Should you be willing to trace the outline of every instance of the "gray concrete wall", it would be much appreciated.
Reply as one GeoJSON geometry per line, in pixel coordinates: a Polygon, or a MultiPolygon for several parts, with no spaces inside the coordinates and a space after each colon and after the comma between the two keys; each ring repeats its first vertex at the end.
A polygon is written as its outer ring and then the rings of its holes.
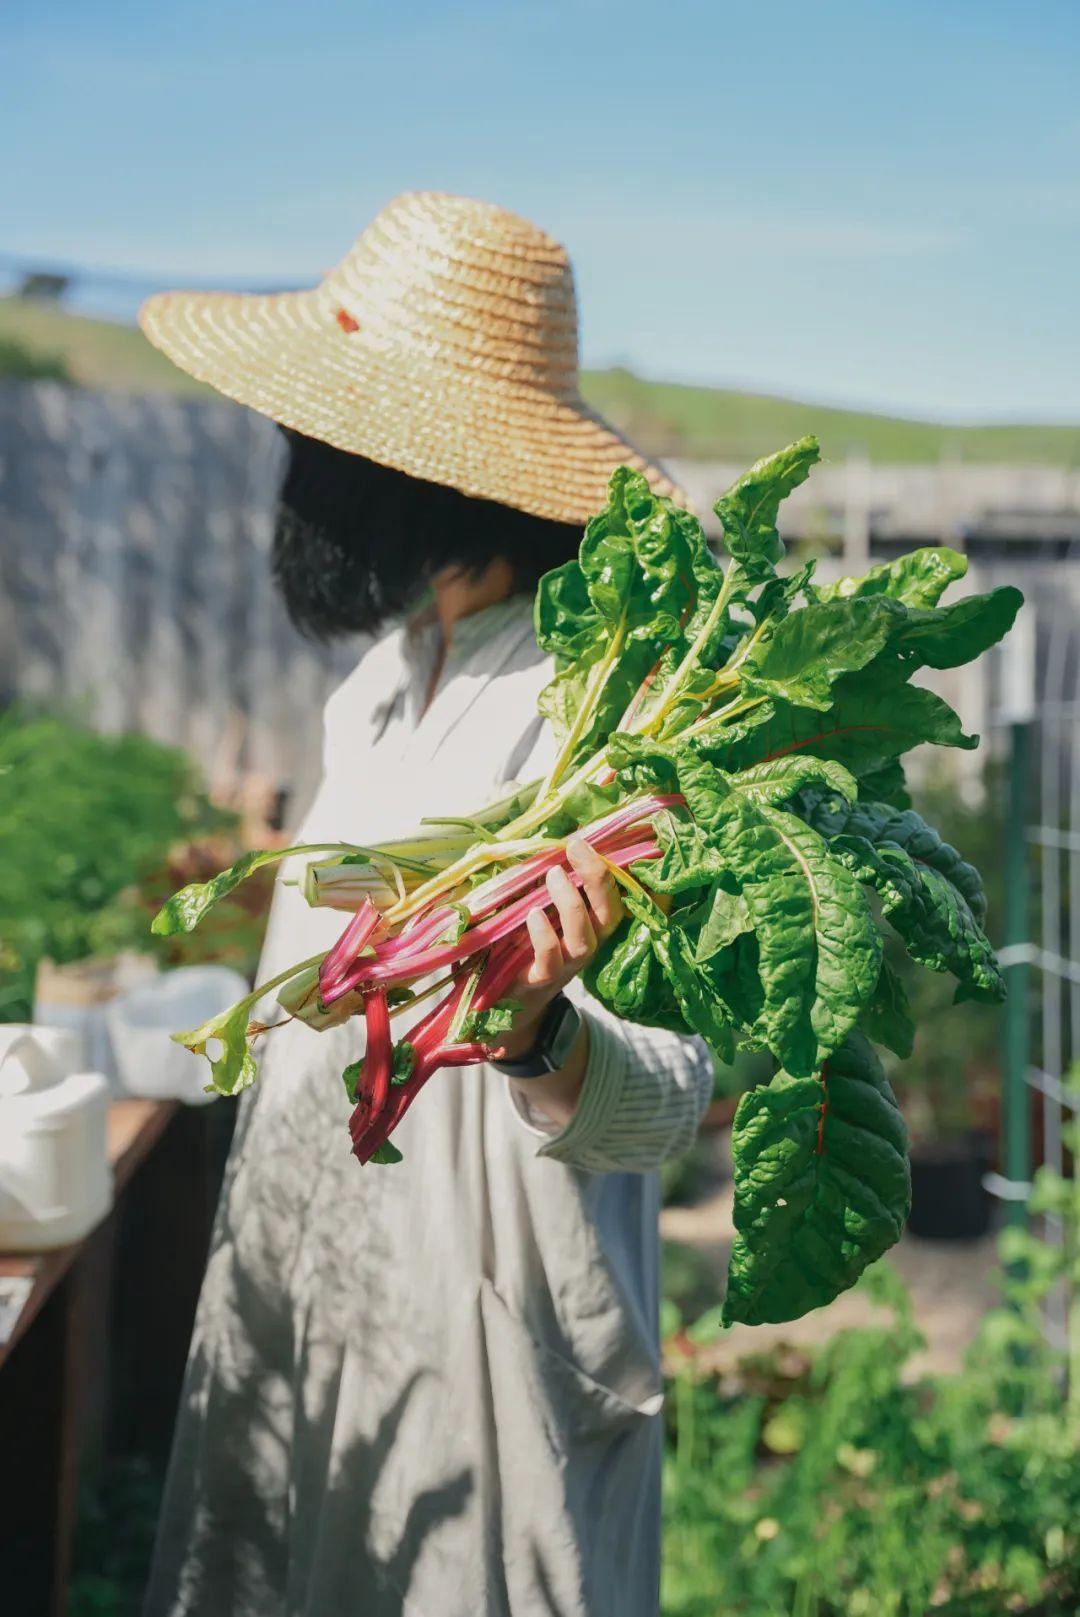
{"type": "Polygon", "coordinates": [[[328,690],[354,662],[359,646],[338,646],[333,653],[305,642],[288,623],[269,574],[271,519],[281,457],[280,437],[269,421],[225,403],[105,395],[43,383],[0,385],[0,694],[82,713],[104,731],[133,729],[185,746],[212,777],[227,778],[232,770],[255,771],[303,796],[316,777],[321,745],[321,708],[328,690]]]}

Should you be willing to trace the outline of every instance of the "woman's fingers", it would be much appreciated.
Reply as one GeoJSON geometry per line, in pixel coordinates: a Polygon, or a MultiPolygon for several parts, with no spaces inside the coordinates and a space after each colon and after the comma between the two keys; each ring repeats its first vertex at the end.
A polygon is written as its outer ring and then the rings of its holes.
{"type": "Polygon", "coordinates": [[[587,961],[596,948],[596,935],[582,896],[563,868],[555,865],[547,874],[546,883],[557,910],[562,932],[563,955],[568,964],[579,967],[587,961]]]}
{"type": "Polygon", "coordinates": [[[564,973],[565,965],[560,939],[551,921],[544,910],[538,907],[527,914],[526,925],[533,948],[534,958],[527,974],[529,985],[539,987],[546,986],[554,982],[564,973]]]}
{"type": "Polygon", "coordinates": [[[526,923],[535,956],[528,973],[528,985],[538,988],[559,987],[586,964],[597,949],[598,939],[609,936],[622,918],[623,910],[616,884],[603,860],[583,838],[574,838],[567,846],[567,859],[581,882],[581,891],[562,866],[554,866],[548,873],[545,882],[559,922],[557,929],[547,909],[538,907],[527,914],[526,923]]]}
{"type": "Polygon", "coordinates": [[[601,938],[609,936],[622,918],[623,908],[617,885],[608,867],[598,853],[584,838],[574,837],[567,844],[567,859],[580,877],[596,923],[596,928],[601,938]]]}

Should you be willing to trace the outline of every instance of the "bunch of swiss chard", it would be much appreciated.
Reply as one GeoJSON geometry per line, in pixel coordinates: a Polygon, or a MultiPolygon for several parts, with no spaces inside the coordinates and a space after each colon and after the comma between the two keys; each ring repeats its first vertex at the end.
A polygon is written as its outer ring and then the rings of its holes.
{"type": "Polygon", "coordinates": [[[727,565],[716,560],[697,521],[625,467],[612,476],[607,506],[588,523],[578,557],[542,578],[535,603],[536,638],[556,668],[539,701],[557,743],[547,776],[467,820],[425,822],[411,837],[371,848],[346,843],[253,853],[221,876],[175,894],[154,922],[159,933],[187,929],[257,866],[305,854],[307,900],[353,912],[335,947],[258,986],[241,1004],[177,1039],[202,1054],[214,1040],[213,1087],[234,1094],[255,1079],[253,1007],[272,991],[287,1014],[320,1029],[362,1016],[364,1056],[345,1070],[354,1152],[362,1163],[398,1160],[391,1135],[425,1084],[441,1068],[484,1061],[517,1009],[509,994],[531,956],[524,919],[535,905],[552,909],[544,875],[565,859],[567,837],[579,833],[601,854],[621,888],[627,914],[587,970],[587,989],[620,1019],[702,1036],[722,1062],[739,1047],[769,1050],[776,1076],[742,1097],[735,1119],[736,1229],[724,1318],[754,1322],[790,1319],[831,1299],[898,1238],[910,1207],[905,1128],[872,1044],[910,1055],[914,1031],[902,985],[883,956],[883,930],[897,932],[914,961],[956,977],[958,998],[1001,999],[1004,985],[983,927],[985,902],[978,874],[910,808],[900,758],[918,743],[974,748],[951,707],[911,676],[970,662],[1006,634],[1022,601],[1012,587],[939,605],[945,588],[966,571],[963,557],[943,547],[919,550],[835,584],[815,585],[813,562],[782,576],[778,507],[819,456],[808,437],[755,465],[717,503],[727,565]],[[393,1018],[408,1010],[409,1035],[394,1041],[393,1018]]]}

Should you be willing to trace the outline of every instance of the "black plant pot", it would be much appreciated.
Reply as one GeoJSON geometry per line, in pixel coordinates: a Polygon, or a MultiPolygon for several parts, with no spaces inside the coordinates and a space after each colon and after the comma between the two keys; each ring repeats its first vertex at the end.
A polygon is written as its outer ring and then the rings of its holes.
{"type": "Polygon", "coordinates": [[[910,1233],[927,1240],[975,1241],[989,1231],[991,1219],[991,1198],[983,1187],[983,1177],[991,1164],[988,1142],[978,1135],[969,1134],[914,1148],[911,1159],[912,1185],[912,1208],[908,1226],[910,1233]]]}

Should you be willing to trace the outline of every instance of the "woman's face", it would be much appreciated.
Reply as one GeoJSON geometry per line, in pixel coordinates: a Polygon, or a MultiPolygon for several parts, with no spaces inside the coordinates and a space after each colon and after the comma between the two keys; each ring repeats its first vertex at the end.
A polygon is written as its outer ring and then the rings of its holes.
{"type": "Polygon", "coordinates": [[[409,610],[437,578],[443,587],[464,588],[464,579],[481,580],[491,602],[518,590],[532,592],[541,574],[577,553],[578,530],[464,495],[460,491],[419,480],[295,433],[285,432],[289,456],[279,495],[273,550],[274,573],[293,621],[303,632],[322,640],[342,633],[377,632],[387,620],[409,610]]]}

